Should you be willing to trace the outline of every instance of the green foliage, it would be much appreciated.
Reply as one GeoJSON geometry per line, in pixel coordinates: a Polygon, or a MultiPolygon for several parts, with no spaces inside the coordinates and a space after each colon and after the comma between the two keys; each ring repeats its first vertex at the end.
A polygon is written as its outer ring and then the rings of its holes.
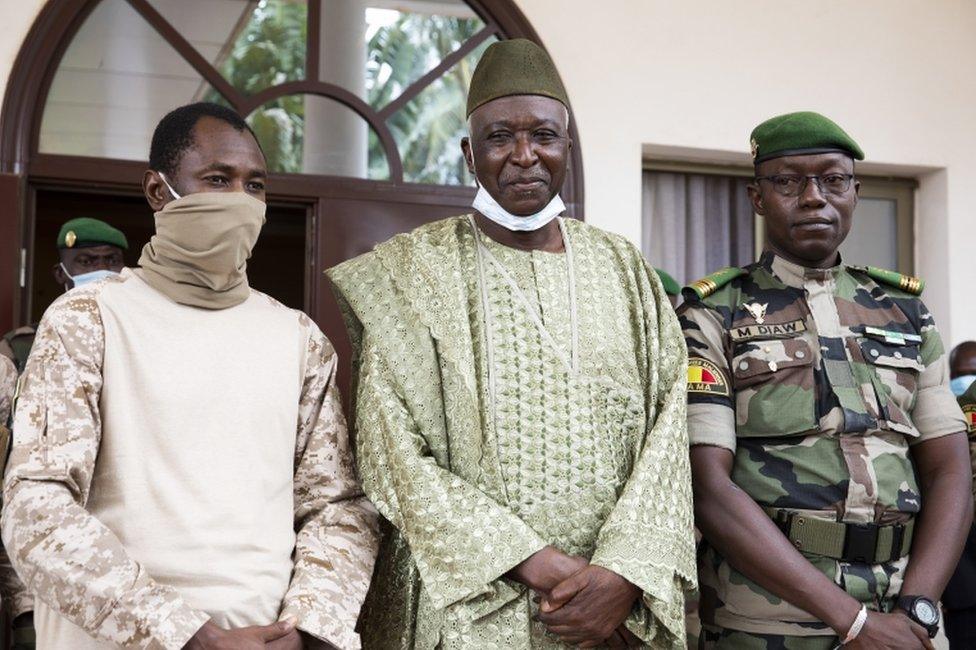
{"type": "MultiPolygon", "coordinates": [[[[306,26],[306,4],[281,0],[262,0],[258,4],[248,22],[232,46],[229,54],[219,67],[220,72],[237,89],[247,94],[254,94],[279,84],[305,78],[306,26]]],[[[300,96],[287,96],[266,104],[252,113],[247,119],[263,147],[270,170],[284,172],[300,172],[302,167],[302,145],[304,138],[304,98],[300,96]]],[[[226,100],[212,89],[205,100],[227,104],[226,100]]]]}
{"type": "MultiPolygon", "coordinates": [[[[471,181],[460,152],[459,141],[466,131],[464,109],[467,90],[476,60],[488,42],[456,65],[390,118],[388,122],[403,161],[405,180],[418,183],[465,184],[471,181]]],[[[367,43],[366,101],[377,109],[386,105],[483,27],[481,20],[405,13],[390,25],[379,27],[367,43]]],[[[250,95],[288,81],[305,79],[306,4],[285,0],[261,0],[219,69],[234,87],[250,95]]],[[[283,172],[302,173],[305,112],[304,96],[283,97],[259,108],[247,118],[263,147],[271,170],[283,172]]],[[[385,153],[375,132],[369,131],[368,178],[389,178],[385,153]]],[[[205,99],[227,104],[214,90],[205,99]]]]}
{"type": "MultiPolygon", "coordinates": [[[[445,184],[466,184],[471,180],[461,155],[459,141],[467,133],[464,112],[467,89],[478,58],[489,40],[453,67],[390,118],[388,124],[398,145],[403,162],[405,180],[420,183],[445,184]]],[[[372,106],[383,107],[440,62],[447,55],[460,47],[484,26],[479,20],[412,14],[403,14],[393,25],[379,29],[370,41],[368,49],[367,74],[368,100],[372,106]]],[[[381,164],[382,150],[371,148],[369,154],[370,170],[381,164]]]]}

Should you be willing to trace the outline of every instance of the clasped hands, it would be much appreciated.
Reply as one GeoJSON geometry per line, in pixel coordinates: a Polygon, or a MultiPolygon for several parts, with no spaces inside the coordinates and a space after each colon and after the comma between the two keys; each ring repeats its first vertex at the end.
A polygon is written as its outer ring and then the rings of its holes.
{"type": "Polygon", "coordinates": [[[546,625],[548,631],[567,644],[590,648],[605,644],[611,647],[620,648],[640,646],[641,641],[622,625],[630,613],[634,602],[640,595],[640,590],[624,578],[609,570],[589,563],[582,557],[568,555],[550,545],[531,556],[513,569],[508,576],[532,589],[539,596],[540,608],[537,620],[546,625]]]}

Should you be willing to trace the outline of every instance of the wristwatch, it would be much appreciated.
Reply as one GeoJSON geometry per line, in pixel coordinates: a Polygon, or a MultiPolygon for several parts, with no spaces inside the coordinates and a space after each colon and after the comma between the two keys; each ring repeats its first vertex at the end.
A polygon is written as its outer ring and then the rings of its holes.
{"type": "Polygon", "coordinates": [[[896,606],[906,612],[909,618],[926,629],[930,638],[934,638],[938,632],[941,616],[938,606],[931,600],[925,596],[903,595],[897,601],[896,606]]]}

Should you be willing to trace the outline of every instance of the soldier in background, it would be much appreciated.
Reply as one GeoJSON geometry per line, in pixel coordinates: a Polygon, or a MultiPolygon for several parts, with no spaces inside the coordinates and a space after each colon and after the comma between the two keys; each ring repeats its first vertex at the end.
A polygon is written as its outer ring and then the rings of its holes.
{"type": "Polygon", "coordinates": [[[687,287],[679,314],[689,351],[688,420],[697,522],[706,542],[700,561],[702,648],[825,650],[837,647],[909,649],[930,648],[939,623],[937,603],[959,556],[973,515],[964,422],[950,389],[943,345],[931,314],[920,300],[922,281],[878,268],[843,265],[837,250],[850,230],[858,191],[853,162],[864,158],[859,146],[837,125],[816,113],[796,113],[771,119],[754,129],[751,143],[757,177],[748,190],[755,213],[763,215],[768,247],[757,264],[720,271],[687,287]]]}
{"type": "Polygon", "coordinates": [[[661,281],[672,307],[677,307],[680,296],[681,287],[673,277],[665,271],[659,268],[654,268],[661,281]]]}
{"type": "MultiPolygon", "coordinates": [[[[52,273],[57,282],[67,290],[110,276],[119,275],[124,265],[124,253],[128,248],[127,239],[122,232],[101,220],[90,218],[76,218],[64,223],[59,232],[57,243],[60,261],[52,267],[52,273]]],[[[13,362],[18,373],[22,372],[31,349],[36,331],[36,324],[18,328],[9,332],[0,339],[0,356],[5,356],[13,362]]],[[[5,422],[7,418],[0,402],[0,421],[5,422]]]]}
{"type": "MultiPolygon", "coordinates": [[[[976,648],[976,526],[972,526],[962,556],[943,594],[942,601],[946,617],[945,631],[952,650],[976,648]]],[[[970,446],[970,459],[975,477],[976,475],[976,407],[976,341],[967,341],[955,347],[950,354],[950,366],[951,388],[956,396],[965,416],[970,446]]]]}
{"type": "MultiPolygon", "coordinates": [[[[60,261],[52,269],[55,280],[67,290],[109,276],[118,275],[124,265],[123,255],[128,246],[125,234],[101,220],[89,218],[77,218],[64,223],[59,232],[57,243],[60,261]]],[[[0,450],[5,461],[9,437],[8,425],[12,415],[17,377],[22,372],[33,345],[37,324],[19,327],[0,338],[0,450]]],[[[0,595],[6,615],[13,625],[12,634],[14,650],[28,650],[34,647],[33,610],[33,598],[10,564],[6,553],[0,546],[0,595]]]]}

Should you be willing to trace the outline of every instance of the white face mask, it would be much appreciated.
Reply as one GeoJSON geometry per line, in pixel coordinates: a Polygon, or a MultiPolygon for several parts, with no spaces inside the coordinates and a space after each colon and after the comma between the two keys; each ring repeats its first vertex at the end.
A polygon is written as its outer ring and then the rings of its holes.
{"type": "MultiPolygon", "coordinates": [[[[507,211],[497,202],[477,179],[477,170],[472,169],[478,184],[478,191],[472,204],[473,208],[494,222],[511,231],[529,232],[538,230],[546,225],[557,216],[565,211],[565,205],[558,193],[542,210],[535,214],[523,216],[514,215],[507,211]]],[[[473,157],[472,158],[472,168],[474,169],[473,157]]]]}
{"type": "Polygon", "coordinates": [[[63,263],[59,263],[65,275],[72,281],[75,288],[106,278],[115,277],[120,274],[110,270],[98,270],[73,276],[67,270],[63,263]]]}
{"type": "Polygon", "coordinates": [[[484,187],[479,185],[479,190],[473,202],[472,207],[489,219],[507,229],[513,231],[535,231],[545,226],[557,216],[565,211],[565,206],[561,198],[558,194],[540,211],[534,215],[520,216],[514,215],[505,210],[488,192],[484,187]]]}

